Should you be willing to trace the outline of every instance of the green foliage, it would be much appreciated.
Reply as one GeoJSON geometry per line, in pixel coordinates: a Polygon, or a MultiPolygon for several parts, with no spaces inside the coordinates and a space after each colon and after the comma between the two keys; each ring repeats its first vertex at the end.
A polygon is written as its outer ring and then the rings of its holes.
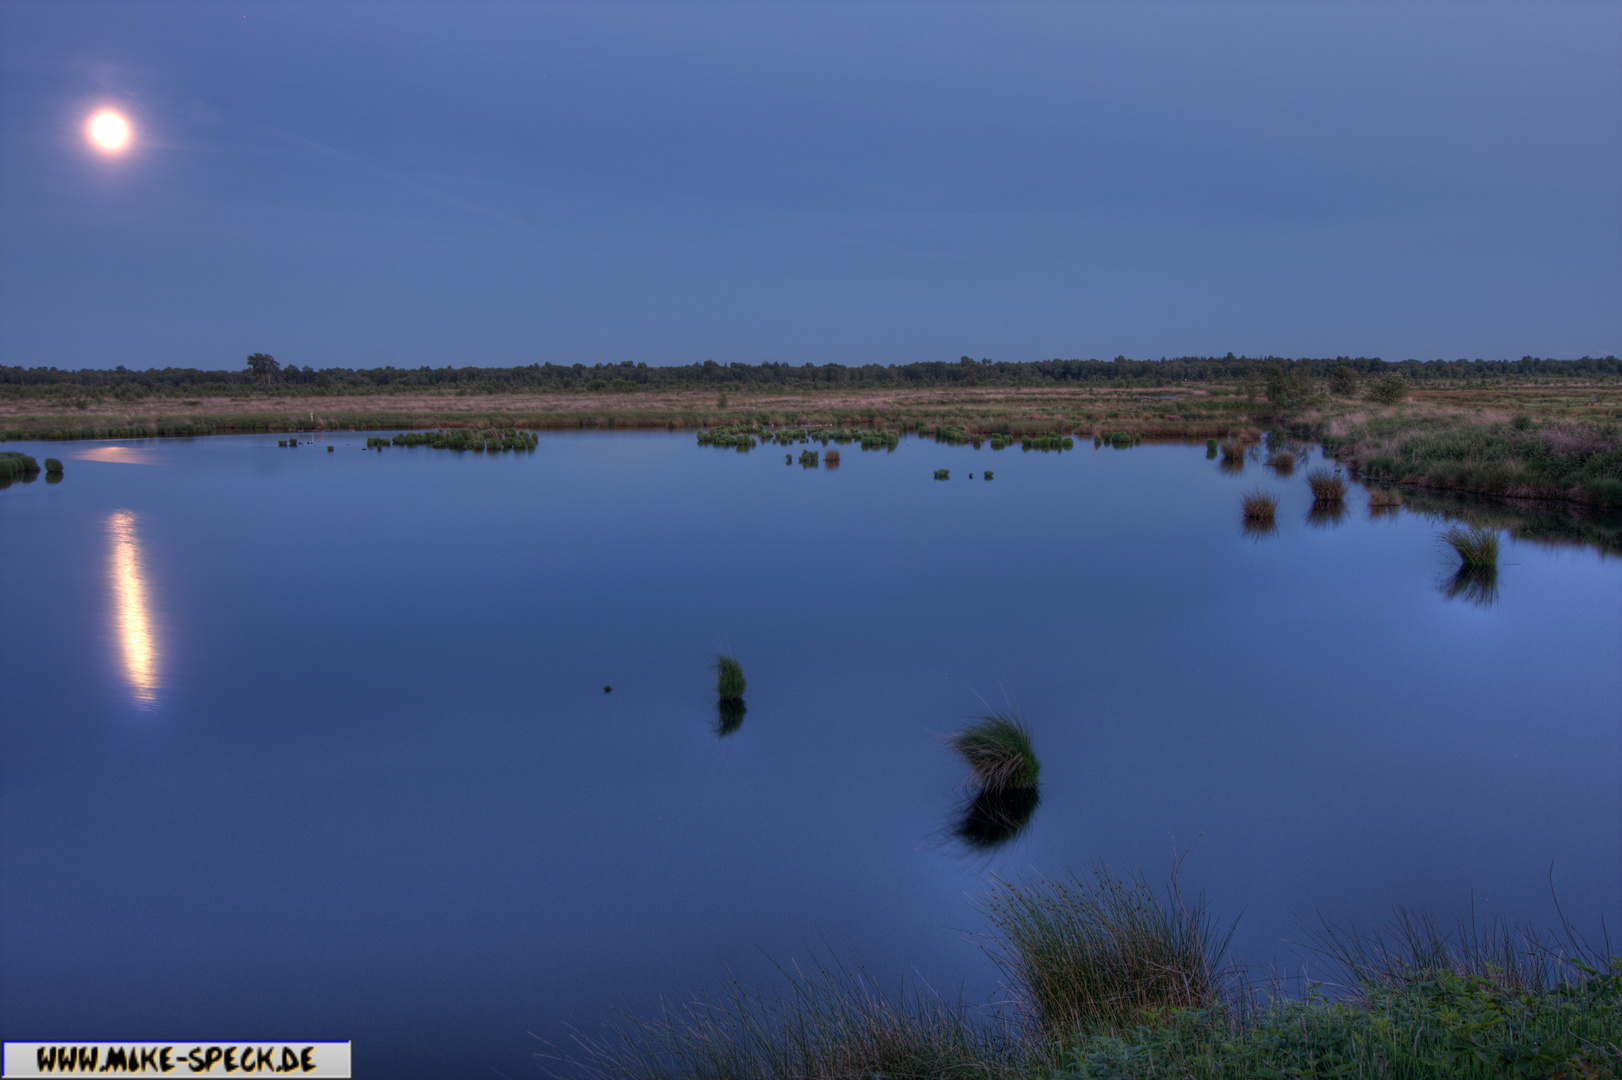
{"type": "Polygon", "coordinates": [[[1242,465],[1245,459],[1246,451],[1244,444],[1236,440],[1229,440],[1222,443],[1220,448],[1224,463],[1237,463],[1242,465]]]}
{"type": "Polygon", "coordinates": [[[64,470],[63,464],[60,460],[53,457],[46,459],[44,464],[47,474],[61,474],[64,470]]]}
{"type": "Polygon", "coordinates": [[[255,377],[261,379],[268,385],[272,376],[280,370],[280,366],[274,357],[268,354],[256,352],[247,356],[245,366],[255,377]]]}
{"type": "Polygon", "coordinates": [[[1266,376],[1266,397],[1271,404],[1286,407],[1300,406],[1311,400],[1314,395],[1311,367],[1292,363],[1288,368],[1276,363],[1270,366],[1266,376]]]}
{"type": "Polygon", "coordinates": [[[1330,377],[1330,389],[1334,394],[1345,397],[1355,396],[1359,386],[1359,380],[1357,372],[1348,365],[1340,365],[1335,368],[1330,377]]]}
{"type": "Polygon", "coordinates": [[[8,484],[16,480],[28,479],[41,471],[37,460],[29,455],[14,451],[0,452],[0,483],[8,484]]]}
{"type": "Polygon", "coordinates": [[[1368,384],[1367,398],[1372,401],[1389,405],[1397,404],[1405,400],[1410,390],[1410,382],[1403,376],[1396,373],[1382,375],[1368,384]]]}
{"type": "Polygon", "coordinates": [[[999,791],[1011,788],[1034,788],[1038,783],[1040,763],[1035,754],[1028,729],[1016,715],[994,712],[979,718],[972,724],[949,737],[948,744],[970,767],[977,781],[988,790],[999,791]]]}
{"type": "Polygon", "coordinates": [[[934,479],[938,481],[949,480],[949,469],[934,469],[934,479]]]}
{"type": "Polygon", "coordinates": [[[1022,451],[1060,452],[1074,449],[1074,443],[1073,438],[1054,434],[1025,437],[1021,441],[1021,447],[1022,451]]]}
{"type": "Polygon", "coordinates": [[[1217,457],[1218,453],[1218,441],[1214,438],[1209,438],[1206,444],[1206,455],[1207,459],[1213,459],[1217,457]]]}
{"type": "Polygon", "coordinates": [[[986,470],[983,474],[984,480],[989,481],[993,479],[993,472],[990,470],[986,470]]]}
{"type": "Polygon", "coordinates": [[[801,453],[799,461],[802,467],[814,469],[818,464],[819,456],[817,451],[807,450],[801,453]]]}
{"type": "Polygon", "coordinates": [[[721,701],[737,701],[742,699],[747,684],[739,663],[733,656],[723,654],[715,657],[713,667],[717,674],[717,694],[721,701]]]}

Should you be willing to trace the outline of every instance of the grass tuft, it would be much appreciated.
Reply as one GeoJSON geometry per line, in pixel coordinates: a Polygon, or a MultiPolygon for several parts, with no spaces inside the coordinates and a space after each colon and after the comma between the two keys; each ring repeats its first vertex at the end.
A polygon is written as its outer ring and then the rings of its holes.
{"type": "Polygon", "coordinates": [[[718,698],[722,701],[736,701],[742,699],[747,684],[739,663],[733,656],[723,654],[715,657],[714,668],[717,674],[717,688],[718,698]]]}
{"type": "Polygon", "coordinates": [[[1001,883],[981,904],[998,938],[992,955],[1012,981],[1019,1001],[1037,1027],[1052,1040],[1070,1040],[1079,1034],[1120,1033],[1172,1010],[1215,1008],[1221,1006],[1222,962],[1233,929],[1219,935],[1202,899],[1185,905],[1173,878],[1164,902],[1140,876],[1126,882],[1098,866],[1089,881],[1073,876],[1001,883]]]}
{"type": "Polygon", "coordinates": [[[1248,521],[1273,521],[1277,506],[1277,497],[1264,491],[1257,490],[1242,495],[1242,508],[1244,518],[1248,521]]]}
{"type": "Polygon", "coordinates": [[[1499,548],[1497,531],[1486,527],[1455,525],[1441,533],[1441,539],[1459,555],[1462,567],[1468,569],[1497,568],[1499,548]]]}
{"type": "Polygon", "coordinates": [[[1393,512],[1402,506],[1402,497],[1399,489],[1392,487],[1370,488],[1368,495],[1368,505],[1371,513],[1393,512]]]}
{"type": "Polygon", "coordinates": [[[1317,469],[1308,473],[1307,479],[1316,503],[1327,504],[1337,504],[1344,502],[1345,490],[1345,482],[1341,476],[1326,469],[1317,469]]]}
{"type": "Polygon", "coordinates": [[[948,738],[948,744],[970,767],[985,790],[996,793],[1011,789],[1036,787],[1041,766],[1034,752],[1028,729],[1016,716],[994,712],[977,719],[974,723],[948,738]]]}

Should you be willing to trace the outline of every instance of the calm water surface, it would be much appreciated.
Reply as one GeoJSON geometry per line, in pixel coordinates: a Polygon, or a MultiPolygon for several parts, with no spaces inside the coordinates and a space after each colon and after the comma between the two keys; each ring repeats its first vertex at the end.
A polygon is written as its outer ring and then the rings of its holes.
{"type": "Polygon", "coordinates": [[[1159,880],[1192,844],[1183,879],[1239,924],[1234,950],[1251,964],[1291,964],[1296,915],[1368,922],[1399,906],[1554,922],[1549,864],[1565,910],[1587,926],[1622,913],[1622,562],[1588,549],[1506,541],[1494,604],[1447,597],[1438,523],[1410,513],[1371,521],[1356,487],[1340,522],[1310,524],[1304,472],[1223,474],[1201,447],[1158,445],[1057,455],[903,442],[893,454],[846,447],[838,470],[803,470],[772,447],[745,454],[695,446],[692,433],[543,435],[534,454],[464,455],[424,448],[366,452],[355,434],[288,450],[269,437],[7,447],[66,460],[66,480],[0,490],[0,1035],[28,1039],[354,1039],[358,1076],[537,1076],[531,1052],[616,1005],[640,1012],[705,986],[721,964],[754,978],[826,941],[888,982],[913,973],[979,1001],[996,993],[997,974],[966,935],[982,927],[972,903],[989,875],[1086,868],[1097,860],[1159,880]],[[988,707],[1018,709],[1043,755],[1043,799],[1024,833],[1000,849],[972,852],[952,835],[964,774],[937,738],[988,707]],[[718,736],[710,658],[735,652],[750,679],[744,723],[718,736]],[[1258,485],[1281,495],[1278,532],[1256,539],[1239,531],[1238,494],[1258,485]]]}

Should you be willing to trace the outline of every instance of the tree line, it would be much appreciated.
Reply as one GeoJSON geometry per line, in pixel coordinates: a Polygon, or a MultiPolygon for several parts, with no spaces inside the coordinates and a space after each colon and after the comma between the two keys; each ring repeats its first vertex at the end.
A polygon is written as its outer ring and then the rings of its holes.
{"type": "Polygon", "coordinates": [[[1398,374],[1416,384],[1463,380],[1613,378],[1622,373],[1622,362],[1615,356],[1560,361],[1526,356],[1518,360],[1388,361],[1363,357],[1299,358],[1227,356],[1097,360],[1065,359],[1013,362],[961,357],[958,361],[881,365],[750,363],[700,363],[665,366],[629,361],[612,364],[535,364],[513,367],[322,368],[281,365],[272,355],[255,352],[238,371],[177,368],[67,370],[50,367],[0,366],[0,393],[13,397],[68,393],[97,396],[197,395],[215,393],[349,394],[451,389],[471,393],[677,389],[903,388],[941,386],[1030,387],[1060,385],[1131,385],[1159,388],[1183,383],[1245,381],[1277,383],[1280,378],[1331,378],[1343,368],[1363,380],[1398,374]]]}

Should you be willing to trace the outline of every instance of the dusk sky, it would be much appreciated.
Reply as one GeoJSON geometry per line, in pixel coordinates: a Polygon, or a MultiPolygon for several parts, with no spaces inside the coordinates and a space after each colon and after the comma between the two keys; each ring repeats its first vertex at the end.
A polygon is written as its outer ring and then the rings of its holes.
{"type": "Polygon", "coordinates": [[[0,1],[0,365],[239,368],[250,351],[316,367],[699,361],[893,363],[978,357],[1011,360],[1241,354],[1489,359],[1622,353],[1622,3],[653,3],[77,3],[0,1]],[[93,148],[85,126],[104,107],[126,115],[133,133],[121,153],[93,148]]]}

